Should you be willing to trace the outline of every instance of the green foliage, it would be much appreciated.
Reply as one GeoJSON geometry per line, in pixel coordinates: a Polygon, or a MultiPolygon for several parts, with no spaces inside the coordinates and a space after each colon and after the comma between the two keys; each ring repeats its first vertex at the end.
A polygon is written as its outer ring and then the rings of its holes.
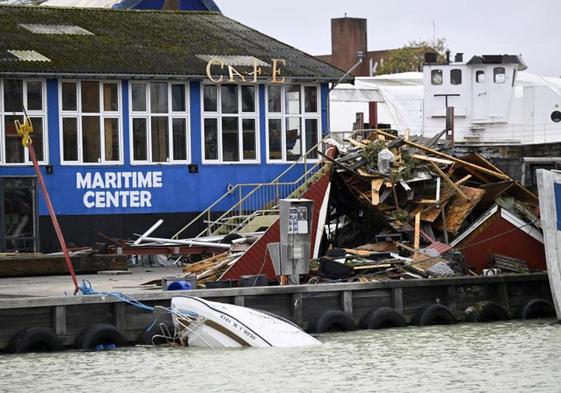
{"type": "Polygon", "coordinates": [[[401,48],[390,52],[387,58],[385,58],[383,64],[379,65],[376,71],[377,75],[402,72],[421,71],[424,60],[424,53],[433,51],[437,53],[437,58],[440,63],[445,60],[446,42],[444,38],[438,38],[435,42],[423,41],[411,41],[401,48]]]}

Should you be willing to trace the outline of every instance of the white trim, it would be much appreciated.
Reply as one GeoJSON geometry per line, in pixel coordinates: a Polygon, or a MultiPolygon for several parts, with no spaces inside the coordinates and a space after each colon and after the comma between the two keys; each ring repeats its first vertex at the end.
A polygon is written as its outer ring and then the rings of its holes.
{"type": "Polygon", "coordinates": [[[190,99],[190,86],[189,81],[161,80],[130,80],[128,91],[129,105],[127,109],[129,116],[129,147],[130,163],[132,166],[145,165],[186,165],[191,164],[192,157],[191,150],[190,99]],[[168,152],[169,156],[165,162],[152,161],[152,145],[151,118],[160,117],[167,118],[168,146],[168,152]],[[173,160],[173,119],[182,119],[185,121],[186,143],[186,160],[173,160]],[[135,119],[146,119],[146,160],[135,160],[134,155],[133,124],[135,119]],[[151,108],[150,95],[151,83],[166,83],[167,87],[168,103],[167,112],[157,113],[152,113],[151,108]],[[145,111],[133,111],[132,89],[134,84],[142,84],[146,85],[145,96],[146,107],[145,111]],[[180,85],[184,86],[185,102],[185,111],[173,111],[172,90],[172,85],[180,85]]]}
{"type": "MultiPolygon", "coordinates": [[[[4,80],[22,80],[22,93],[27,115],[31,118],[41,118],[42,122],[42,141],[43,148],[42,153],[43,159],[39,161],[39,165],[49,165],[49,160],[48,113],[47,90],[47,83],[46,79],[40,78],[16,78],[6,77],[0,79],[0,165],[8,167],[21,167],[33,165],[29,157],[28,149],[24,148],[24,162],[18,163],[12,163],[6,162],[6,158],[5,119],[6,116],[24,116],[23,112],[4,112],[4,80]],[[28,110],[28,106],[27,86],[28,82],[41,82],[41,88],[42,110],[28,110]]],[[[33,138],[33,134],[30,136],[33,138]]]]}
{"type": "MultiPolygon", "coordinates": [[[[322,133],[321,110],[321,88],[320,84],[314,84],[306,83],[302,84],[294,83],[279,85],[281,88],[281,112],[269,112],[268,108],[269,94],[269,86],[274,86],[270,84],[265,84],[265,112],[266,110],[265,123],[266,130],[265,134],[266,142],[266,162],[269,164],[282,164],[293,163],[297,160],[287,160],[286,147],[286,119],[291,118],[300,118],[300,134],[301,154],[304,155],[312,146],[308,147],[306,143],[306,120],[317,120],[317,142],[321,140],[322,133]],[[269,155],[269,119],[281,119],[281,159],[271,159],[269,155]],[[288,114],[286,111],[286,85],[300,85],[300,113],[296,114],[288,114]],[[316,87],[316,106],[317,112],[305,112],[305,87],[316,87]]],[[[307,161],[312,162],[318,162],[319,158],[308,158],[307,161]]]]}
{"type": "Polygon", "coordinates": [[[200,108],[201,130],[200,138],[201,144],[201,154],[202,164],[207,165],[252,165],[261,163],[260,134],[261,134],[259,96],[259,85],[239,83],[233,84],[212,84],[208,83],[201,83],[200,90],[201,104],[200,108]],[[229,117],[238,119],[238,143],[239,159],[236,161],[223,161],[222,134],[222,119],[229,117]],[[205,119],[217,119],[217,159],[207,159],[205,156],[205,119]],[[243,120],[254,120],[255,124],[255,159],[243,159],[243,120]],[[238,103],[238,109],[237,113],[222,113],[221,94],[221,85],[235,85],[237,87],[238,103]],[[217,110],[213,112],[206,112],[204,109],[204,88],[209,85],[217,87],[217,110]],[[243,112],[242,109],[243,104],[242,99],[242,87],[254,87],[254,112],[243,112]]]}
{"type": "Polygon", "coordinates": [[[59,127],[59,146],[60,162],[61,166],[99,166],[122,165],[124,161],[124,149],[123,145],[124,141],[122,122],[122,83],[118,80],[91,80],[69,79],[58,79],[59,127]],[[84,162],[82,119],[89,117],[95,117],[99,119],[100,155],[98,162],[84,162]],[[76,119],[77,141],[77,161],[64,161],[63,118],[71,118],[76,119]],[[119,160],[113,161],[105,160],[105,138],[104,119],[116,119],[118,124],[119,160]],[[99,112],[82,112],[82,81],[91,82],[97,82],[99,91],[99,112]],[[117,99],[118,107],[117,111],[104,111],[103,90],[105,84],[106,84],[117,84],[117,99]],[[76,110],[63,110],[62,83],[74,83],[76,88],[76,110]]]}
{"type": "Polygon", "coordinates": [[[539,242],[544,243],[544,239],[542,233],[532,225],[528,222],[522,220],[507,210],[501,207],[501,217],[527,234],[539,242]]]}
{"type": "Polygon", "coordinates": [[[450,243],[450,247],[455,247],[490,218],[494,216],[500,208],[500,217],[524,232],[536,240],[542,243],[544,242],[543,236],[540,231],[531,225],[531,223],[526,222],[517,217],[506,209],[502,208],[495,204],[488,210],[477,220],[470,225],[464,232],[450,243]]]}

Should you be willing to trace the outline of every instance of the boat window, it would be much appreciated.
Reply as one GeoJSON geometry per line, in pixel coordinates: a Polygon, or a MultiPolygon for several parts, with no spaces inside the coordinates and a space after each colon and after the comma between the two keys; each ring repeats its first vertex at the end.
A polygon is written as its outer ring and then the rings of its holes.
{"type": "Polygon", "coordinates": [[[500,84],[504,83],[506,79],[505,72],[505,68],[503,67],[495,67],[494,70],[494,82],[498,84],[500,84]]]}
{"type": "Polygon", "coordinates": [[[307,158],[314,160],[318,158],[318,151],[314,147],[318,144],[321,134],[320,123],[321,119],[319,97],[319,87],[315,85],[305,85],[292,84],[288,85],[268,85],[267,140],[267,160],[272,161],[285,162],[299,160],[305,153],[309,151],[307,158]]]}
{"type": "MultiPolygon", "coordinates": [[[[63,163],[115,163],[121,161],[122,153],[122,135],[120,121],[120,83],[113,81],[62,81],[61,86],[61,92],[62,122],[61,126],[62,140],[61,153],[63,163]]],[[[132,93],[133,105],[141,105],[145,95],[133,88],[132,93]]]]}
{"type": "Polygon", "coordinates": [[[461,69],[452,69],[450,72],[450,83],[453,85],[461,85],[462,83],[462,73],[461,69]]]}
{"type": "MultiPolygon", "coordinates": [[[[132,103],[131,108],[132,126],[132,147],[131,147],[133,162],[152,163],[187,163],[190,159],[189,149],[190,137],[189,131],[188,108],[188,84],[181,82],[131,82],[131,89],[132,103]]],[[[208,107],[211,96],[205,91],[203,106],[208,107]]]]}
{"type": "Polygon", "coordinates": [[[441,69],[436,69],[431,71],[431,81],[432,85],[442,85],[443,81],[443,73],[441,69]]]}
{"type": "Polygon", "coordinates": [[[258,162],[257,137],[258,133],[257,126],[258,122],[257,89],[252,85],[226,84],[218,86],[209,84],[203,86],[205,99],[203,116],[204,128],[204,138],[203,161],[208,162],[258,162]]]}
{"type": "Polygon", "coordinates": [[[556,123],[561,122],[561,112],[556,110],[557,111],[553,111],[551,115],[551,120],[556,123]]]}
{"type": "Polygon", "coordinates": [[[22,122],[24,118],[24,108],[32,121],[34,130],[33,135],[33,143],[38,161],[44,163],[46,139],[43,130],[46,112],[45,105],[45,83],[41,80],[5,79],[0,81],[0,137],[0,164],[29,164],[30,162],[28,150],[23,147],[21,143],[21,138],[17,133],[15,122],[16,120],[22,122]]]}
{"type": "Polygon", "coordinates": [[[477,83],[481,83],[485,82],[486,78],[485,75],[485,71],[481,70],[477,70],[479,71],[476,71],[476,81],[477,83]]]}

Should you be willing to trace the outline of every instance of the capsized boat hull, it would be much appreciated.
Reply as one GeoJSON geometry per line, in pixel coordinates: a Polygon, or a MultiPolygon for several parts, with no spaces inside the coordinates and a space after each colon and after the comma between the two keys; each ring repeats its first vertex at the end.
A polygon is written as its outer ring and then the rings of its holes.
{"type": "Polygon", "coordinates": [[[320,342],[293,324],[279,317],[249,308],[228,304],[214,302],[195,297],[174,297],[171,302],[171,307],[174,325],[182,343],[189,346],[219,348],[232,348],[249,346],[256,347],[287,347],[316,345],[320,342]]]}

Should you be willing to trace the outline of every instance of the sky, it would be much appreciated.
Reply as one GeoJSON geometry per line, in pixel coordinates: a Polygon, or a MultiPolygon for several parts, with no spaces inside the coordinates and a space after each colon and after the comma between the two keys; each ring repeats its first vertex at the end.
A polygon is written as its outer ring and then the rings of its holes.
{"type": "Polygon", "coordinates": [[[383,0],[284,0],[280,1],[234,0],[215,0],[225,15],[306,52],[315,55],[330,53],[330,18],[345,16],[368,18],[368,42],[369,50],[397,48],[412,40],[432,40],[434,22],[436,37],[444,37],[452,53],[463,52],[468,60],[471,55],[492,54],[521,54],[528,67],[528,71],[539,75],[561,77],[561,0],[383,0]]]}

